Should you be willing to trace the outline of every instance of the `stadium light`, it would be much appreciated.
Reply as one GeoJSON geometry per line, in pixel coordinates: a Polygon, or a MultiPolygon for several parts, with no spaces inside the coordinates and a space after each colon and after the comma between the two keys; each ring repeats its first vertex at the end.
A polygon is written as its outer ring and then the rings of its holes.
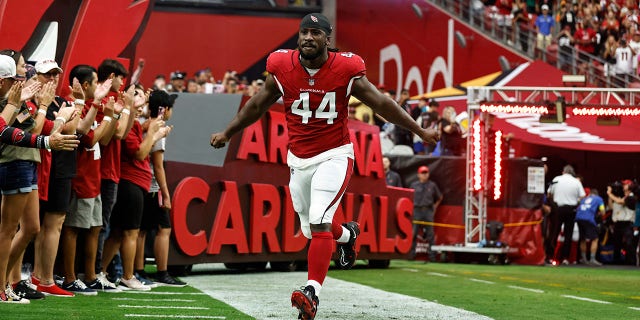
{"type": "Polygon", "coordinates": [[[480,191],[482,188],[482,124],[479,118],[473,121],[472,130],[472,137],[473,173],[473,191],[480,191]]]}
{"type": "Polygon", "coordinates": [[[548,114],[549,112],[547,105],[533,104],[511,103],[505,102],[501,102],[491,103],[489,102],[480,104],[480,109],[482,112],[501,113],[510,113],[533,114],[548,114]]]}
{"type": "Polygon", "coordinates": [[[502,149],[502,131],[496,131],[494,139],[495,139],[494,160],[494,169],[493,176],[494,180],[493,189],[493,199],[497,200],[501,198],[501,187],[502,177],[501,173],[502,149]]]}

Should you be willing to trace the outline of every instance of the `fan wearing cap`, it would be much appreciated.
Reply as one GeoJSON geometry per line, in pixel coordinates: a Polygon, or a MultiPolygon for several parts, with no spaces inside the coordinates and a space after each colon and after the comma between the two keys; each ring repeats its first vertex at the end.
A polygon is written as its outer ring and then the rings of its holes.
{"type": "Polygon", "coordinates": [[[429,244],[429,260],[435,261],[435,254],[431,249],[434,243],[434,236],[433,225],[435,213],[443,198],[443,195],[435,182],[430,179],[430,169],[426,166],[420,166],[417,171],[418,181],[413,182],[409,187],[414,190],[414,216],[412,249],[410,255],[411,259],[415,258],[416,252],[416,241],[418,236],[422,233],[424,237],[429,244]]]}
{"type": "MultiPolygon", "coordinates": [[[[0,56],[0,96],[4,97],[0,103],[2,110],[0,122],[1,131],[0,140],[5,144],[0,159],[0,175],[6,183],[1,185],[3,202],[0,223],[0,247],[8,249],[0,251],[0,301],[7,302],[28,303],[27,295],[18,296],[13,291],[13,286],[7,283],[7,272],[12,266],[17,264],[23,250],[33,236],[39,225],[37,204],[38,198],[36,168],[40,158],[37,150],[26,148],[19,148],[13,146],[47,148],[54,144],[59,149],[73,150],[78,142],[75,136],[62,136],[59,131],[65,123],[75,115],[73,108],[66,108],[59,113],[57,118],[52,124],[53,133],[50,137],[38,136],[41,126],[37,128],[34,117],[21,99],[26,91],[32,91],[27,95],[31,96],[40,88],[37,84],[23,89],[22,81],[16,81],[17,75],[16,61],[21,62],[20,75],[24,80],[24,62],[21,53],[11,50],[5,50],[0,56]],[[23,231],[15,238],[19,222],[24,217],[21,230],[27,228],[31,231],[23,231]],[[36,201],[36,206],[28,209],[24,204],[29,200],[36,201]],[[23,128],[7,127],[6,121],[23,128]],[[32,134],[22,130],[36,130],[32,134]],[[12,239],[16,241],[16,247],[12,246],[12,239]],[[14,249],[11,257],[9,248],[14,249]]],[[[42,298],[42,294],[31,289],[29,298],[42,298]]],[[[53,91],[49,90],[45,93],[50,100],[53,96],[53,91]]]]}
{"type": "Polygon", "coordinates": [[[172,72],[170,75],[170,84],[168,87],[168,91],[171,92],[186,92],[185,80],[186,74],[187,73],[177,70],[179,71],[172,72]]]}
{"type": "Polygon", "coordinates": [[[546,49],[550,44],[553,39],[552,31],[555,25],[555,20],[549,12],[549,7],[546,3],[541,6],[541,14],[536,18],[535,23],[535,28],[537,33],[536,44],[537,53],[540,58],[542,54],[546,49]]]}
{"type": "Polygon", "coordinates": [[[211,135],[210,144],[215,148],[223,148],[233,135],[260,119],[275,102],[282,98],[285,109],[289,140],[287,162],[290,167],[290,192],[294,208],[298,214],[304,236],[311,239],[308,251],[308,278],[305,285],[292,293],[291,302],[298,309],[300,318],[311,319],[315,317],[323,283],[331,261],[334,242],[337,242],[338,267],[349,268],[356,263],[356,239],[359,233],[359,225],[354,221],[343,224],[333,218],[353,171],[354,155],[353,145],[349,139],[348,122],[348,99],[353,95],[387,120],[408,129],[427,142],[435,144],[437,137],[435,130],[423,129],[392,99],[380,93],[366,77],[366,67],[362,58],[352,52],[340,52],[330,48],[332,28],[328,18],[319,13],[310,13],[301,20],[298,32],[297,50],[279,49],[268,56],[266,68],[268,72],[263,89],[248,100],[244,106],[224,130],[211,135]]]}
{"type": "Polygon", "coordinates": [[[635,259],[633,254],[629,254],[635,252],[633,245],[633,225],[635,221],[635,209],[637,201],[637,197],[633,192],[636,187],[633,181],[627,179],[622,181],[623,195],[621,196],[615,194],[611,186],[607,187],[608,204],[612,211],[611,217],[614,224],[613,227],[614,261],[618,263],[633,264],[635,259]],[[623,255],[623,251],[629,253],[623,255]]]}

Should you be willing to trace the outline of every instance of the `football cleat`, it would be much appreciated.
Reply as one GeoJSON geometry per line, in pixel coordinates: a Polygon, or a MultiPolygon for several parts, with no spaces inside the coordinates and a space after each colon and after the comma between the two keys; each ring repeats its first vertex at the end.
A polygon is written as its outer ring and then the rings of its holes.
{"type": "Polygon", "coordinates": [[[346,223],[342,225],[349,230],[351,234],[348,242],[344,243],[337,243],[338,259],[337,264],[339,268],[344,270],[351,269],[355,264],[357,256],[356,247],[356,241],[357,237],[360,233],[359,224],[353,221],[346,223]]]}
{"type": "Polygon", "coordinates": [[[315,291],[314,286],[308,285],[305,287],[301,287],[300,289],[293,291],[291,298],[292,307],[298,308],[299,312],[298,319],[307,320],[313,320],[315,317],[317,311],[317,307],[319,303],[319,298],[315,295],[315,291]]]}

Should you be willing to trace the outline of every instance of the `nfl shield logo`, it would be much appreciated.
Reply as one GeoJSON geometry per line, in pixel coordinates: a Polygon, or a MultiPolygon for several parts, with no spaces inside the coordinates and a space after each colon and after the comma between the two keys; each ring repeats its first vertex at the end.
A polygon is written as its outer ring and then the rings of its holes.
{"type": "Polygon", "coordinates": [[[309,81],[309,85],[312,86],[315,84],[315,80],[312,78],[310,78],[309,81]]]}

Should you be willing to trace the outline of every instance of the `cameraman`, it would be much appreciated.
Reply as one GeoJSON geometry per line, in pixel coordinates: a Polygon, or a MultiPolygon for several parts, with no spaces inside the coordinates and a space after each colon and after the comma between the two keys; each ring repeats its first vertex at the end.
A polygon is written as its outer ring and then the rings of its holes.
{"type": "Polygon", "coordinates": [[[636,250],[632,247],[633,237],[633,225],[635,221],[635,209],[637,200],[632,191],[634,186],[632,180],[622,180],[623,190],[623,195],[615,195],[611,186],[607,187],[608,202],[609,206],[612,210],[612,220],[614,223],[613,237],[614,251],[614,261],[619,261],[628,264],[634,264],[635,255],[631,254],[636,250]],[[625,249],[626,254],[623,262],[621,250],[625,249]]]}

